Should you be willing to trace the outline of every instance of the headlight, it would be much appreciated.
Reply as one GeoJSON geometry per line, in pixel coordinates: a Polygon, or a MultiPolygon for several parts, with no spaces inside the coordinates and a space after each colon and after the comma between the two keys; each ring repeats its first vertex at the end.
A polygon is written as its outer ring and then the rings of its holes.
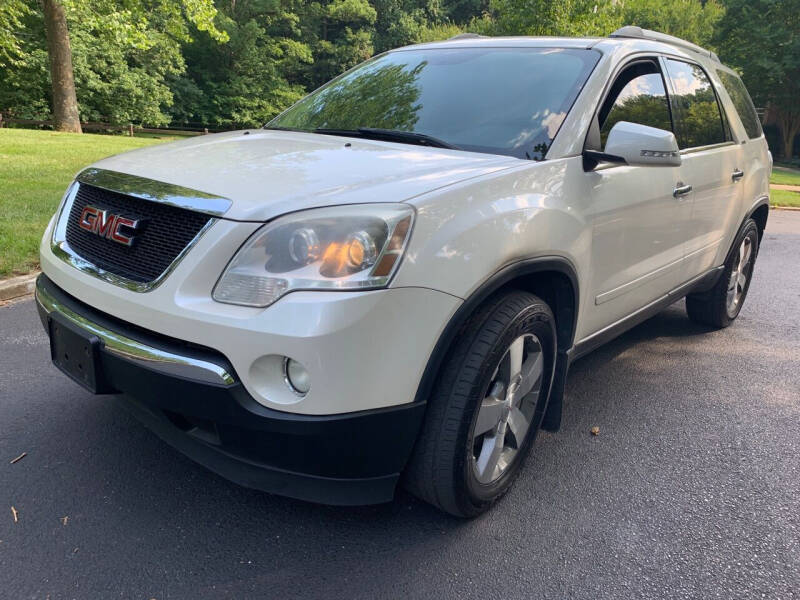
{"type": "Polygon", "coordinates": [[[347,290],[385,287],[398,267],[411,231],[414,212],[411,207],[399,203],[343,206],[303,211],[280,218],[258,230],[237,253],[226,268],[213,291],[214,300],[225,303],[259,307],[268,306],[292,290],[347,290]]]}

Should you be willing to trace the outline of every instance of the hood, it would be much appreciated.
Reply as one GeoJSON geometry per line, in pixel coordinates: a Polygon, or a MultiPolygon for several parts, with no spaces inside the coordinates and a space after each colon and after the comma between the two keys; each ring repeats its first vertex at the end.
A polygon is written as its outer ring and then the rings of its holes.
{"type": "Polygon", "coordinates": [[[233,203],[224,219],[263,221],[284,213],[306,208],[344,204],[405,201],[428,191],[519,164],[518,160],[510,157],[309,133],[262,130],[249,130],[201,136],[173,143],[140,149],[105,159],[92,166],[177,185],[230,199],[233,203]]]}

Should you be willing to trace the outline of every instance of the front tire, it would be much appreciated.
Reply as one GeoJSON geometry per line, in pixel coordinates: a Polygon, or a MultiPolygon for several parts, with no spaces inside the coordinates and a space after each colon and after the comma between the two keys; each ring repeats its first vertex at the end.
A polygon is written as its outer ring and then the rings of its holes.
{"type": "Polygon", "coordinates": [[[723,271],[714,287],[703,294],[686,296],[686,307],[689,318],[695,322],[717,328],[726,328],[738,317],[748,292],[759,247],[759,239],[758,228],[754,220],[748,219],[737,236],[733,246],[734,250],[727,259],[723,271]]]}
{"type": "Polygon", "coordinates": [[[555,318],[548,305],[536,296],[522,291],[509,291],[490,299],[470,318],[451,348],[428,403],[426,420],[405,475],[405,485],[414,495],[458,517],[473,517],[485,511],[508,490],[519,471],[539,428],[550,389],[556,352],[555,318]]]}

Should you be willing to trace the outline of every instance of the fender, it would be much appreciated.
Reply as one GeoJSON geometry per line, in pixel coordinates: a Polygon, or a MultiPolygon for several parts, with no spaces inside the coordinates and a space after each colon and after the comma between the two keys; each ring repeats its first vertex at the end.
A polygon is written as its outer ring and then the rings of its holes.
{"type": "Polygon", "coordinates": [[[557,356],[549,402],[545,412],[542,427],[548,430],[557,430],[561,417],[561,398],[568,365],[567,351],[572,347],[576,330],[578,309],[580,300],[577,271],[572,262],[562,256],[544,256],[516,261],[501,268],[483,282],[459,307],[442,332],[429,359],[416,393],[415,402],[425,402],[430,394],[448,351],[465,322],[488,297],[515,279],[543,272],[557,272],[566,276],[570,282],[574,299],[574,309],[571,314],[566,313],[560,321],[557,332],[557,356]],[[555,423],[552,412],[557,412],[557,423],[555,423]]]}

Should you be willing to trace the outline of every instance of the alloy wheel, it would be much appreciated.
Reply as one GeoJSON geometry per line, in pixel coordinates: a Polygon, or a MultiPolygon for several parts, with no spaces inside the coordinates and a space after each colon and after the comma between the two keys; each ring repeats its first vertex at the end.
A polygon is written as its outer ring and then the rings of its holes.
{"type": "Polygon", "coordinates": [[[740,307],[745,291],[748,278],[751,272],[752,252],[752,239],[747,235],[743,240],[739,248],[737,262],[731,273],[728,285],[726,303],[728,315],[732,318],[736,316],[740,307]]]}
{"type": "Polygon", "coordinates": [[[498,364],[488,389],[488,394],[481,402],[472,433],[472,470],[479,483],[487,485],[497,481],[513,463],[524,443],[532,422],[543,379],[544,357],[538,337],[532,334],[523,334],[513,341],[498,364]]]}

